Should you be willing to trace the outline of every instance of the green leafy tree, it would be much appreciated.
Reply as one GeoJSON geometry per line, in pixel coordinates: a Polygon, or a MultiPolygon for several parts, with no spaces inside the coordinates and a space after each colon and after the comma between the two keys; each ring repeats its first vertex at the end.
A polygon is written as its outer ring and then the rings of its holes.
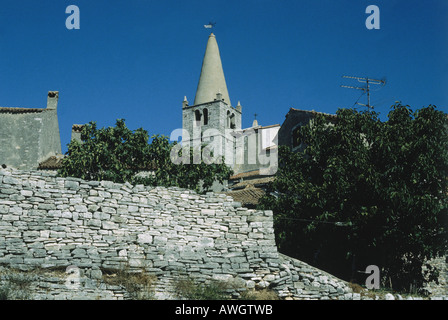
{"type": "Polygon", "coordinates": [[[95,122],[91,122],[83,126],[81,133],[81,142],[73,139],[68,146],[67,156],[62,160],[62,167],[59,171],[60,176],[69,176],[81,178],[87,180],[107,180],[121,183],[127,181],[132,181],[134,174],[139,171],[146,168],[150,168],[149,146],[148,141],[149,137],[147,132],[142,129],[138,129],[134,132],[127,128],[123,119],[117,119],[115,127],[102,128],[98,129],[95,122]]]}
{"type": "Polygon", "coordinates": [[[129,182],[134,184],[139,183],[156,186],[174,186],[192,189],[198,191],[208,191],[215,181],[222,182],[230,177],[232,170],[223,163],[206,165],[203,160],[187,163],[174,163],[172,157],[172,149],[177,143],[171,143],[167,136],[154,135],[150,144],[148,132],[140,128],[134,131],[127,128],[123,119],[117,119],[115,127],[102,128],[98,129],[95,122],[84,125],[81,132],[81,141],[73,140],[69,144],[66,156],[63,160],[59,174],[65,177],[69,176],[98,181],[105,180],[122,183],[129,182]],[[147,172],[146,177],[137,174],[142,172],[147,172]]]}
{"type": "MultiPolygon", "coordinates": [[[[286,146],[279,149],[279,168],[276,179],[270,186],[270,191],[261,201],[260,207],[274,210],[276,240],[282,251],[307,261],[349,279],[356,278],[356,270],[365,270],[366,265],[377,265],[381,268],[383,278],[397,290],[423,285],[422,266],[428,259],[446,254],[447,247],[448,169],[448,119],[446,115],[432,106],[413,112],[409,107],[398,104],[393,106],[387,121],[381,122],[376,112],[360,112],[349,109],[340,109],[337,113],[337,120],[332,124],[322,115],[317,115],[309,125],[300,128],[299,138],[304,145],[302,151],[293,154],[286,146]]],[[[437,276],[436,270],[430,270],[430,280],[437,276]]]]}
{"type": "Polygon", "coordinates": [[[150,159],[154,166],[153,175],[143,178],[136,178],[135,182],[150,185],[175,186],[189,189],[201,192],[209,190],[215,182],[222,183],[230,177],[232,171],[228,166],[224,164],[224,159],[210,163],[204,162],[202,155],[208,154],[203,151],[207,148],[205,145],[201,146],[199,154],[201,158],[197,158],[198,153],[191,148],[187,150],[180,148],[174,148],[179,146],[176,142],[170,143],[167,136],[153,136],[152,142],[149,148],[150,159]]]}

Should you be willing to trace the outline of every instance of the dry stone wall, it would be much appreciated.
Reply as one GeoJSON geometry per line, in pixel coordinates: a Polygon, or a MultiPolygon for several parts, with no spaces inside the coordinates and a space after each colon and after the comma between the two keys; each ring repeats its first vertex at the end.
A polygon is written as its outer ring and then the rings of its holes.
{"type": "MultiPolygon", "coordinates": [[[[291,263],[280,258],[274,239],[272,212],[246,209],[225,194],[209,193],[201,196],[192,191],[174,188],[135,186],[104,181],[100,182],[58,177],[53,172],[0,170],[0,265],[21,271],[44,270],[64,270],[71,266],[79,268],[83,280],[93,279],[100,280],[104,270],[127,268],[137,271],[144,270],[160,279],[173,279],[179,276],[189,276],[204,282],[212,279],[232,281],[236,284],[231,296],[237,296],[244,289],[273,287],[282,297],[299,298],[307,297],[318,298],[314,285],[309,292],[296,283],[302,281],[291,263]]],[[[64,298],[79,297],[80,293],[63,289],[65,280],[58,284],[49,285],[41,274],[37,279],[54,290],[39,298],[54,298],[60,292],[64,298]]],[[[333,283],[334,290],[329,289],[325,296],[335,298],[343,296],[348,288],[341,280],[333,283]]],[[[118,290],[117,294],[99,294],[97,288],[89,288],[93,290],[83,290],[86,298],[93,296],[124,297],[123,291],[113,288],[107,292],[118,290]]],[[[161,298],[169,298],[160,293],[161,298]]]]}
{"type": "Polygon", "coordinates": [[[176,188],[148,187],[140,185],[118,184],[107,181],[95,182],[72,178],[60,178],[54,172],[36,171],[17,171],[1,169],[0,176],[0,286],[8,280],[8,270],[16,270],[24,277],[33,277],[33,299],[125,299],[129,297],[122,286],[108,284],[103,281],[106,270],[119,270],[125,267],[131,272],[143,271],[157,278],[155,298],[164,299],[178,298],[168,289],[173,280],[187,276],[202,282],[221,280],[233,284],[228,297],[237,297],[245,290],[272,288],[283,299],[351,299],[356,298],[346,283],[304,263],[280,254],[275,244],[272,212],[246,209],[225,194],[209,193],[201,196],[192,191],[176,188]],[[70,282],[74,275],[67,271],[71,268],[78,273],[75,284],[70,282]]]}

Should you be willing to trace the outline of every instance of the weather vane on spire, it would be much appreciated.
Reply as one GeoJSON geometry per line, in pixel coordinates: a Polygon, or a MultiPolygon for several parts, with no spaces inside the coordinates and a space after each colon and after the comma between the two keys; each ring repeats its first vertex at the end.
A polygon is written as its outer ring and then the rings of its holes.
{"type": "Polygon", "coordinates": [[[209,24],[205,25],[204,24],[204,28],[209,29],[213,29],[216,24],[216,22],[211,22],[210,20],[209,24]]]}

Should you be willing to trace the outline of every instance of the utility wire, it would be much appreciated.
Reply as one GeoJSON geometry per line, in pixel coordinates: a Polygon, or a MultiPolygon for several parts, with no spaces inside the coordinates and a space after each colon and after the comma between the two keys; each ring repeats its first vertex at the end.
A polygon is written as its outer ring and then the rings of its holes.
{"type": "Polygon", "coordinates": [[[311,222],[313,222],[325,224],[329,224],[342,227],[352,226],[351,222],[335,222],[323,221],[307,219],[292,218],[282,217],[277,217],[276,219],[288,220],[292,221],[311,222]]]}

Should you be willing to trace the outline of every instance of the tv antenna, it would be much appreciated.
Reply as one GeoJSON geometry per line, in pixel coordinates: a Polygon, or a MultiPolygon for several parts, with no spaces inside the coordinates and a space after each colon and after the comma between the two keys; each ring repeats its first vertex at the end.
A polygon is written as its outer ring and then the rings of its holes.
{"type": "Polygon", "coordinates": [[[357,102],[354,104],[360,104],[358,105],[366,106],[369,110],[374,107],[370,104],[370,86],[371,84],[380,85],[384,86],[386,82],[385,80],[381,80],[373,79],[366,77],[343,76],[342,76],[344,78],[355,79],[359,82],[367,84],[366,85],[362,87],[351,86],[341,85],[341,87],[354,89],[361,90],[365,93],[367,93],[367,104],[362,104],[357,102]]]}

